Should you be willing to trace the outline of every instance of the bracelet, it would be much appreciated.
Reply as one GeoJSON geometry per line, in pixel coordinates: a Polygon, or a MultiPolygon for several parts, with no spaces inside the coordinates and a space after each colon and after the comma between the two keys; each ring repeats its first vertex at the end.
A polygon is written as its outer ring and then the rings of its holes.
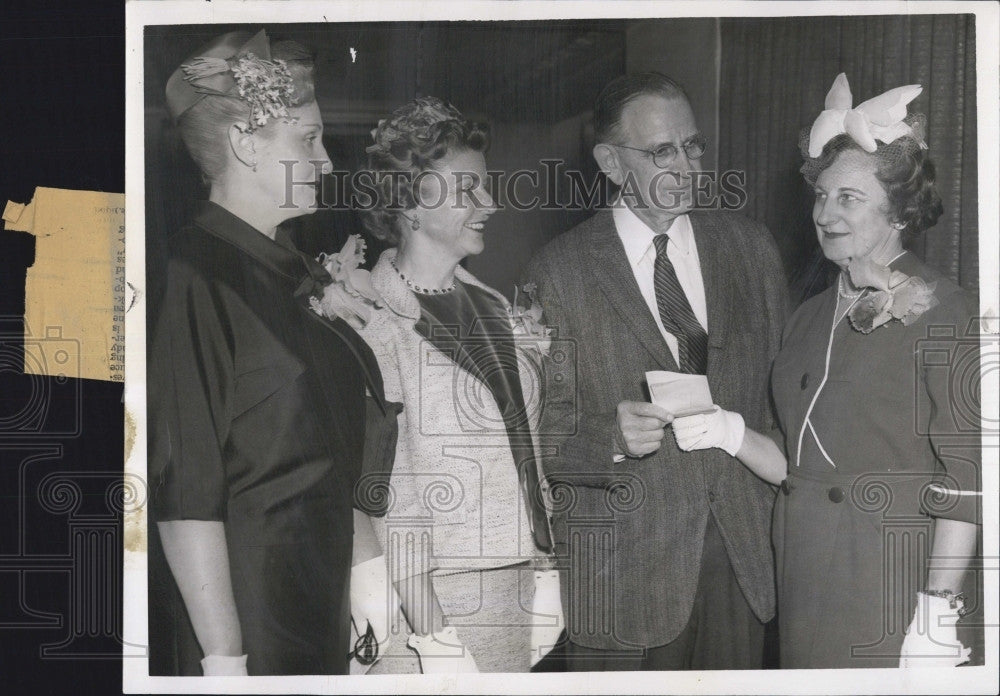
{"type": "Polygon", "coordinates": [[[924,590],[923,594],[929,597],[943,598],[948,600],[950,609],[955,610],[959,617],[964,617],[968,611],[965,607],[966,596],[963,592],[955,593],[949,589],[943,590],[924,590]]]}

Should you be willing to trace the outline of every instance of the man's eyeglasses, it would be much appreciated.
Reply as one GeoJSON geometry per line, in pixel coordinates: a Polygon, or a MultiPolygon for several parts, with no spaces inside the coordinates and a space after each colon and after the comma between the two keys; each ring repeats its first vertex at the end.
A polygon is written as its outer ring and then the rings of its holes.
{"type": "MultiPolygon", "coordinates": [[[[669,167],[679,153],[678,148],[672,144],[665,144],[654,150],[649,150],[623,145],[614,146],[645,153],[651,156],[656,167],[663,169],[669,167]]],[[[689,160],[699,160],[704,154],[707,148],[707,139],[700,133],[683,143],[682,147],[689,160]]]]}

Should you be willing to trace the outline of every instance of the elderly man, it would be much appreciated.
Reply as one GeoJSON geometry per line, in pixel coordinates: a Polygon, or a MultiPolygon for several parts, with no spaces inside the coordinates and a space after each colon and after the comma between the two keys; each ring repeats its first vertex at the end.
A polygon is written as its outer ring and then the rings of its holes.
{"type": "Polygon", "coordinates": [[[776,606],[769,529],[774,490],[732,458],[741,445],[745,426],[766,432],[774,426],[768,396],[769,365],[777,351],[787,307],[785,279],[775,245],[766,227],[730,212],[692,210],[697,182],[693,180],[706,144],[683,89],[662,74],[646,73],[621,77],[607,85],[595,103],[595,160],[620,190],[616,203],[548,244],[532,261],[527,276],[537,285],[547,324],[575,346],[576,364],[548,381],[541,433],[554,453],[544,464],[555,502],[554,532],[563,563],[562,588],[569,640],[567,662],[573,670],[753,669],[762,667],[764,629],[776,606]],[[724,448],[683,452],[665,432],[674,415],[646,401],[645,372],[652,369],[706,375],[715,404],[745,417],[747,422],[718,413],[707,418],[703,437],[724,448]]]}

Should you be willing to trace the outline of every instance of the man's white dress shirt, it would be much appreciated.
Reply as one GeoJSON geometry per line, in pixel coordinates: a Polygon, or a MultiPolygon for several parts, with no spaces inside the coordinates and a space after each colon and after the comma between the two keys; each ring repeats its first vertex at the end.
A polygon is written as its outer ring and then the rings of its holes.
{"type": "MultiPolygon", "coordinates": [[[[676,337],[664,328],[655,296],[654,279],[654,266],[657,252],[653,240],[656,233],[649,227],[626,205],[620,205],[613,208],[613,219],[641,293],[675,360],[679,364],[678,345],[676,337]]],[[[675,218],[668,232],[667,255],[674,267],[679,283],[700,325],[708,332],[707,311],[704,285],[700,267],[698,253],[689,217],[683,214],[675,218]]]]}

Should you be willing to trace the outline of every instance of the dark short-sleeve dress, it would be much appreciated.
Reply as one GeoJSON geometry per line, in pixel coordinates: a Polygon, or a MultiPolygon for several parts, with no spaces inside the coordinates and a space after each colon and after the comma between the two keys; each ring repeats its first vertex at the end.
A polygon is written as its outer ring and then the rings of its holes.
{"type": "Polygon", "coordinates": [[[366,388],[380,398],[381,384],[375,359],[362,339],[346,323],[323,320],[308,309],[311,261],[287,245],[272,241],[217,204],[204,203],[192,223],[171,237],[165,296],[151,337],[148,364],[150,443],[149,471],[153,520],[213,520],[225,523],[233,586],[250,674],[333,674],[346,672],[349,628],[349,577],[353,533],[352,496],[362,471],[366,413],[366,388]]]}
{"type": "Polygon", "coordinates": [[[866,335],[851,327],[846,317],[834,324],[838,288],[832,288],[803,304],[788,322],[781,351],[773,364],[772,389],[790,472],[778,495],[773,530],[777,567],[781,667],[786,668],[897,667],[903,634],[913,615],[916,594],[923,586],[932,539],[931,516],[980,523],[980,427],[977,413],[978,345],[973,318],[977,311],[973,298],[908,252],[890,264],[893,269],[937,283],[935,294],[940,303],[908,326],[894,320],[866,335]]]}

